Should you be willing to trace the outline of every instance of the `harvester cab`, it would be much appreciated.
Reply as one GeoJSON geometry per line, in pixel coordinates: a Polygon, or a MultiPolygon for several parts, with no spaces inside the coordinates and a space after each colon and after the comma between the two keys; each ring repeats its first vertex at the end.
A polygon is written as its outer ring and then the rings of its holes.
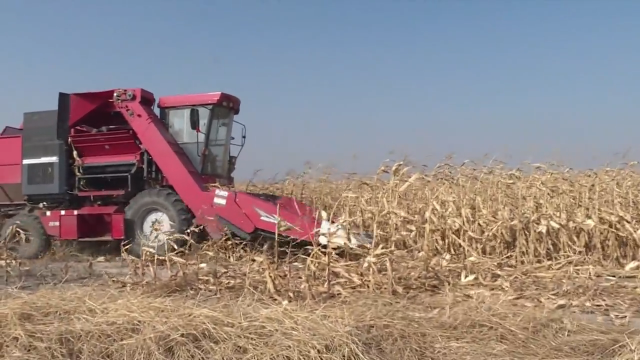
{"type": "Polygon", "coordinates": [[[196,225],[208,238],[217,239],[228,234],[247,240],[266,237],[308,242],[354,244],[371,241],[369,236],[355,236],[330,220],[325,214],[289,197],[235,191],[230,187],[210,187],[210,183],[233,186],[235,161],[245,143],[246,127],[234,119],[240,110],[240,99],[228,94],[218,93],[162,97],[158,102],[159,118],[154,111],[155,98],[151,92],[138,88],[68,94],[60,93],[57,110],[25,113],[22,128],[6,128],[0,135],[0,214],[4,221],[0,235],[9,250],[21,258],[37,258],[49,251],[52,240],[123,241],[133,256],[141,256],[144,248],[161,256],[187,243],[186,235],[196,225]],[[233,143],[232,130],[235,124],[241,128],[240,143],[233,143]],[[240,148],[234,155],[231,150],[235,144],[240,148]]]}
{"type": "Polygon", "coordinates": [[[207,183],[217,183],[221,185],[234,185],[234,179],[232,175],[235,169],[237,159],[244,146],[246,139],[246,126],[233,118],[240,112],[240,101],[237,97],[224,93],[212,93],[208,94],[166,96],[159,99],[158,104],[160,118],[166,125],[170,132],[207,183]],[[239,141],[235,142],[232,132],[235,126],[239,126],[241,131],[239,141]]]}

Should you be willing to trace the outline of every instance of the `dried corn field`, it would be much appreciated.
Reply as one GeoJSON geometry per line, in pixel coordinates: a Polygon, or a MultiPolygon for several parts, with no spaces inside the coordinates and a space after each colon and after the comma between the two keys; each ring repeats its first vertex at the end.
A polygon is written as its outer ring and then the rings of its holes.
{"type": "Polygon", "coordinates": [[[606,168],[580,172],[548,165],[534,165],[515,170],[501,167],[473,167],[468,163],[462,166],[440,164],[432,171],[419,171],[401,162],[380,168],[376,179],[356,179],[307,181],[302,177],[275,185],[259,187],[259,191],[295,195],[341,216],[348,222],[374,232],[379,246],[423,253],[427,256],[451,255],[458,260],[472,257],[509,259],[514,264],[531,264],[579,257],[594,265],[623,266],[640,256],[640,175],[630,166],[613,169],[606,168]]]}
{"type": "Polygon", "coordinates": [[[6,263],[5,286],[0,314],[0,355],[14,359],[422,359],[635,359],[639,357],[640,325],[637,312],[640,305],[639,216],[636,206],[640,176],[630,167],[580,172],[546,166],[533,166],[519,171],[505,168],[440,165],[429,171],[399,163],[382,167],[376,177],[331,179],[305,174],[274,184],[244,184],[241,189],[294,196],[333,213],[349,225],[373,232],[376,238],[371,249],[323,250],[316,248],[291,251],[253,247],[230,240],[196,247],[181,257],[113,260],[95,257],[69,262],[6,263]]]}

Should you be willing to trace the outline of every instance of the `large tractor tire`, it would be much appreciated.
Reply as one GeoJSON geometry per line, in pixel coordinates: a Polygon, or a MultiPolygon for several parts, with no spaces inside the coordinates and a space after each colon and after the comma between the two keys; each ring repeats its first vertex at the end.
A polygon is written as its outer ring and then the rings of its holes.
{"type": "Polygon", "coordinates": [[[50,251],[52,244],[51,239],[43,225],[39,216],[31,213],[20,213],[4,222],[1,232],[2,246],[2,251],[6,250],[9,253],[19,259],[36,259],[45,255],[50,251]]]}
{"type": "Polygon", "coordinates": [[[150,252],[150,255],[165,256],[186,245],[188,241],[184,236],[185,232],[193,225],[193,216],[185,204],[173,190],[163,188],[145,190],[136,195],[125,209],[125,234],[126,240],[124,244],[127,249],[128,254],[137,258],[142,258],[144,252],[150,252]]]}

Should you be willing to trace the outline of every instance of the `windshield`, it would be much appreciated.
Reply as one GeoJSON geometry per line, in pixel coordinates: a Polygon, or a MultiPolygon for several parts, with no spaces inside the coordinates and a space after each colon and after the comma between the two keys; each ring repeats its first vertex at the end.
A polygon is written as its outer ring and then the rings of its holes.
{"type": "Polygon", "coordinates": [[[233,110],[220,106],[198,107],[200,121],[199,132],[191,129],[189,121],[189,112],[191,108],[167,109],[164,117],[170,132],[185,151],[197,169],[206,175],[228,175],[230,139],[234,115],[233,110]],[[203,155],[207,129],[210,133],[206,150],[203,155]],[[207,127],[210,120],[211,126],[207,127]]]}

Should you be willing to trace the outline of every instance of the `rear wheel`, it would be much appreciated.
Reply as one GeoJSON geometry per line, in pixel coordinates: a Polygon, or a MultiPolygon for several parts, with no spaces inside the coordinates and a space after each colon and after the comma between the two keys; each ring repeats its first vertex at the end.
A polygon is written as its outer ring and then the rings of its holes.
{"type": "Polygon", "coordinates": [[[169,189],[162,188],[146,190],[136,195],[125,209],[125,234],[127,239],[126,244],[129,254],[140,259],[144,252],[148,251],[159,256],[164,256],[186,245],[187,240],[184,236],[185,232],[192,226],[193,218],[188,208],[176,193],[169,189]]]}
{"type": "Polygon", "coordinates": [[[37,259],[47,254],[51,248],[51,240],[42,223],[39,216],[29,213],[21,213],[7,220],[4,224],[1,231],[2,241],[2,246],[5,247],[6,251],[20,259],[37,259]]]}

